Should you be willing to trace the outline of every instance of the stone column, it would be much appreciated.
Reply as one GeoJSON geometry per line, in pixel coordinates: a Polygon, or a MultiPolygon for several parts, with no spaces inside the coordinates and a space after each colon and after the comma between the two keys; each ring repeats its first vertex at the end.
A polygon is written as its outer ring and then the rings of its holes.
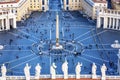
{"type": "Polygon", "coordinates": [[[108,18],[106,17],[104,17],[104,21],[103,28],[107,28],[108,22],[108,18]]]}
{"type": "Polygon", "coordinates": [[[13,19],[13,28],[16,28],[16,15],[13,19]]]}
{"type": "Polygon", "coordinates": [[[109,16],[109,28],[111,28],[111,18],[109,16]]]}
{"type": "Polygon", "coordinates": [[[116,19],[116,29],[118,29],[119,25],[118,27],[119,22],[119,19],[116,19]]]}
{"type": "Polygon", "coordinates": [[[2,26],[3,24],[2,29],[3,30],[4,30],[5,24],[3,23],[6,23],[3,17],[2,22],[2,26]]]}
{"type": "Polygon", "coordinates": [[[97,20],[97,28],[100,28],[101,26],[101,19],[98,15],[97,20]]]}
{"type": "Polygon", "coordinates": [[[47,9],[47,4],[46,6],[47,0],[44,0],[44,5],[45,11],[44,9],[45,13],[47,9]]]}
{"type": "Polygon", "coordinates": [[[6,30],[9,30],[10,28],[9,19],[7,15],[6,22],[6,30]]]}
{"type": "Polygon", "coordinates": [[[4,24],[3,21],[4,23],[3,19],[1,19],[2,26],[3,28],[4,24]]]}
{"type": "Polygon", "coordinates": [[[47,10],[49,10],[49,0],[47,0],[47,10]]]}
{"type": "Polygon", "coordinates": [[[45,13],[48,9],[48,7],[47,0],[44,0],[44,5],[45,11],[44,9],[45,13]]]}
{"type": "Polygon", "coordinates": [[[113,30],[115,26],[115,18],[113,18],[113,22],[112,26],[113,30]]]}
{"type": "Polygon", "coordinates": [[[66,10],[66,0],[64,0],[63,3],[64,10],[66,10]]]}

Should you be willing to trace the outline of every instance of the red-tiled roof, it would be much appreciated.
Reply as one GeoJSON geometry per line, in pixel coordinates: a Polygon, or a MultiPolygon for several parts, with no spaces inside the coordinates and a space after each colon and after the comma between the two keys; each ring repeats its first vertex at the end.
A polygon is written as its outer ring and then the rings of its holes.
{"type": "MultiPolygon", "coordinates": [[[[73,78],[66,79],[60,78],[55,79],[54,80],[99,80],[101,79],[96,79],[84,78],[77,79],[73,78]]],[[[41,80],[51,80],[53,79],[48,78],[46,79],[38,79],[41,80]]]]}
{"type": "Polygon", "coordinates": [[[3,2],[0,2],[0,4],[4,4],[15,3],[19,2],[21,0],[13,0],[15,1],[5,2],[7,1],[3,2]]]}
{"type": "MultiPolygon", "coordinates": [[[[100,80],[102,79],[97,79],[85,78],[76,79],[74,78],[65,79],[61,78],[58,78],[53,80],[100,80]]],[[[52,80],[54,79],[47,78],[45,79],[38,79],[41,80],[52,80]]],[[[120,79],[105,79],[108,80],[120,80],[120,79]]]]}
{"type": "Polygon", "coordinates": [[[93,2],[98,3],[107,3],[107,1],[105,0],[93,0],[93,2]]]}
{"type": "Polygon", "coordinates": [[[120,0],[111,0],[114,2],[120,2],[120,0]]]}

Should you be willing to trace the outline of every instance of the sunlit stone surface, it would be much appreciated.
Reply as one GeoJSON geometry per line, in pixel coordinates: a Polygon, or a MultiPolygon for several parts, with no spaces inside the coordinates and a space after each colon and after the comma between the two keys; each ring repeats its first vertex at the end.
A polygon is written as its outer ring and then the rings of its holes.
{"type": "MultiPolygon", "coordinates": [[[[30,71],[30,76],[35,76],[35,68],[38,63],[39,63],[42,69],[40,75],[49,75],[46,77],[50,77],[50,67],[54,62],[57,67],[55,70],[56,72],[56,76],[62,75],[63,77],[63,72],[61,68],[62,64],[67,60],[68,64],[68,73],[67,78],[72,73],[74,78],[76,73],[75,68],[78,62],[82,63],[80,74],[78,74],[78,79],[82,77],[80,75],[90,75],[91,78],[92,76],[92,63],[96,63],[95,64],[97,68],[96,71],[96,75],[101,75],[101,67],[104,63],[107,68],[106,75],[118,75],[117,68],[118,58],[117,53],[118,55],[118,50],[111,47],[111,44],[116,40],[120,41],[120,32],[118,31],[111,30],[107,29],[103,30],[102,28],[96,29],[96,21],[90,21],[89,18],[85,17],[83,13],[78,11],[62,11],[60,6],[57,6],[61,3],[57,0],[51,0],[50,3],[50,10],[45,12],[39,12],[37,11],[32,13],[29,18],[28,17],[25,21],[19,22],[17,22],[17,27],[18,28],[7,31],[0,32],[0,44],[4,45],[4,50],[2,45],[0,52],[0,65],[4,64],[5,65],[7,69],[7,74],[5,75],[12,76],[14,75],[19,76],[25,76],[24,72],[23,70],[27,62],[31,66],[30,71]],[[56,12],[58,12],[59,16],[59,46],[57,50],[56,49],[56,12]],[[55,46],[55,48],[52,47],[55,46]]],[[[39,75],[36,76],[39,77],[39,75]]],[[[95,71],[94,74],[95,76],[95,71]]]]}

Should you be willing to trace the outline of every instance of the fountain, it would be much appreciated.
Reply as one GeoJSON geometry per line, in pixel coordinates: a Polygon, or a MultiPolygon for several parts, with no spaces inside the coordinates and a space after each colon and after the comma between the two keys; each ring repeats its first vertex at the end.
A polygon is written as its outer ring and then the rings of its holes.
{"type": "Polygon", "coordinates": [[[111,43],[111,47],[114,48],[118,48],[119,50],[120,46],[118,39],[117,41],[116,39],[112,45],[111,43]]]}
{"type": "Polygon", "coordinates": [[[3,45],[0,45],[0,50],[1,50],[5,47],[3,45]]]}
{"type": "Polygon", "coordinates": [[[63,49],[63,46],[59,44],[59,16],[57,11],[56,18],[56,45],[54,45],[53,44],[52,49],[56,49],[59,50],[63,49]]]}

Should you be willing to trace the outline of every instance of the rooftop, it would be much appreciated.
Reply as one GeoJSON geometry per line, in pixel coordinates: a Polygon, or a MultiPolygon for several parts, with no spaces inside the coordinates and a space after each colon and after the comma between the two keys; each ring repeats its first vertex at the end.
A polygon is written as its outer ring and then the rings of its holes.
{"type": "Polygon", "coordinates": [[[19,2],[21,0],[0,0],[0,4],[4,4],[15,3],[19,2]]]}
{"type": "Polygon", "coordinates": [[[112,7],[117,10],[120,10],[120,0],[111,0],[112,2],[112,7]]]}
{"type": "Polygon", "coordinates": [[[105,0],[93,0],[93,2],[98,3],[107,3],[107,1],[105,0]]]}
{"type": "Polygon", "coordinates": [[[94,6],[95,3],[107,3],[107,1],[105,0],[84,0],[89,4],[91,5],[89,6],[94,6]]]}

